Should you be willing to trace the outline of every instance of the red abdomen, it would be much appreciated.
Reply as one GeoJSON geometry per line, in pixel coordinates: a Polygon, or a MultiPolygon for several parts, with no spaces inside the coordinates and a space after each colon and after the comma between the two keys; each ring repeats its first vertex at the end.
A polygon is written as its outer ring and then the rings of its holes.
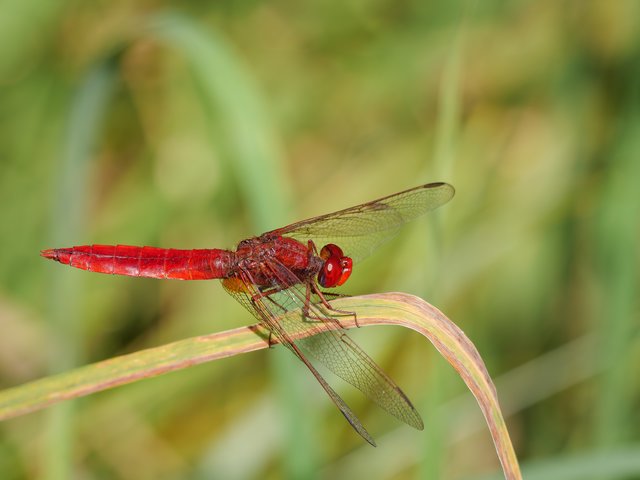
{"type": "Polygon", "coordinates": [[[168,249],[119,245],[87,245],[68,248],[52,249],[42,251],[41,256],[81,269],[96,272],[148,278],[195,280],[202,279],[227,278],[229,272],[232,253],[226,250],[214,249],[196,249],[188,250],[168,249]]]}

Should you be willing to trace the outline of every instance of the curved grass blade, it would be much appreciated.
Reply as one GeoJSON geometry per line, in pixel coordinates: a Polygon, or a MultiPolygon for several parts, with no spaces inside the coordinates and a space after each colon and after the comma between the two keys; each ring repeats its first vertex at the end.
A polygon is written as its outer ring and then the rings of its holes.
{"type": "MultiPolygon", "coordinates": [[[[32,412],[66,399],[74,398],[209,361],[258,350],[268,347],[268,332],[260,326],[254,325],[223,332],[188,339],[107,360],[0,392],[0,420],[32,412]]],[[[477,350],[463,332],[441,312],[423,300],[411,295],[400,293],[388,293],[354,297],[341,298],[333,302],[334,307],[345,310],[358,309],[358,326],[379,325],[398,325],[413,329],[427,337],[462,378],[477,400],[487,422],[505,477],[510,480],[521,479],[519,467],[500,407],[494,385],[477,350]]],[[[353,329],[356,325],[352,319],[346,318],[342,322],[343,327],[353,329]]],[[[299,331],[299,338],[305,338],[313,329],[299,331]]]]}

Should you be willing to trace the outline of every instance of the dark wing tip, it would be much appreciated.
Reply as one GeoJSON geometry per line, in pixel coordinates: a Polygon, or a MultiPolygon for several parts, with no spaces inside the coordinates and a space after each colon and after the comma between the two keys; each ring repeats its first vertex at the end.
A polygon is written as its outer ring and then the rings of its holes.
{"type": "Polygon", "coordinates": [[[345,414],[345,416],[352,427],[367,443],[374,447],[378,447],[377,446],[376,442],[366,429],[360,424],[354,424],[345,414]]]}
{"type": "Polygon", "coordinates": [[[450,193],[449,199],[453,197],[455,194],[455,188],[450,184],[446,182],[434,182],[423,185],[422,188],[427,189],[433,189],[437,188],[450,193]]]}

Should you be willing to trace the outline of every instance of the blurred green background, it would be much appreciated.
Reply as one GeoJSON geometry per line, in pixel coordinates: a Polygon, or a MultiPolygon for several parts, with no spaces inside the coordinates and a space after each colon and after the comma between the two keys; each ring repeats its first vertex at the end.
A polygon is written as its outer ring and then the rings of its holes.
{"type": "MultiPolygon", "coordinates": [[[[204,2],[104,2],[5,0],[0,7],[0,382],[3,389],[77,366],[185,338],[254,322],[215,282],[176,282],[93,275],[46,262],[38,256],[39,249],[93,243],[114,243],[182,248],[232,247],[241,239],[301,218],[339,209],[429,181],[448,181],[457,188],[456,198],[436,213],[405,228],[401,237],[360,265],[342,291],[354,294],[398,290],[420,295],[443,310],[475,342],[496,382],[509,427],[527,479],[640,478],[640,338],[639,334],[640,132],[640,1],[490,1],[204,2]]],[[[2,479],[355,478],[480,478],[498,471],[497,457],[478,407],[458,376],[422,337],[403,329],[384,327],[352,333],[405,390],[426,420],[424,433],[400,425],[351,390],[342,391],[379,443],[374,450],[356,435],[303,367],[279,348],[219,361],[87,397],[0,424],[0,475],[2,479]]]]}

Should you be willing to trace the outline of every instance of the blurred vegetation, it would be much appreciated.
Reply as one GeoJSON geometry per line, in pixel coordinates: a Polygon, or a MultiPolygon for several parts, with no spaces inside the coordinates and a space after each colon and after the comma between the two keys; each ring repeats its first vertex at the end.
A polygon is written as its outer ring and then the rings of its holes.
{"type": "MultiPolygon", "coordinates": [[[[354,294],[393,290],[418,294],[445,311],[473,339],[494,377],[524,471],[534,478],[640,478],[640,338],[639,334],[640,132],[640,3],[633,0],[601,1],[318,2],[307,5],[288,2],[57,2],[6,0],[0,8],[0,384],[7,388],[77,365],[253,321],[215,282],[168,282],[94,275],[54,265],[39,258],[39,249],[90,243],[142,244],[181,248],[232,247],[238,240],[288,222],[345,207],[429,181],[448,181],[458,189],[455,199],[430,219],[408,226],[399,239],[360,265],[344,290],[354,294]]],[[[426,432],[409,431],[348,389],[343,393],[381,445],[376,450],[361,442],[301,366],[278,349],[225,360],[110,391],[0,424],[0,471],[3,479],[34,478],[468,478],[497,471],[495,452],[476,405],[458,377],[420,336],[391,327],[353,333],[415,401],[425,420],[426,432]]]]}

